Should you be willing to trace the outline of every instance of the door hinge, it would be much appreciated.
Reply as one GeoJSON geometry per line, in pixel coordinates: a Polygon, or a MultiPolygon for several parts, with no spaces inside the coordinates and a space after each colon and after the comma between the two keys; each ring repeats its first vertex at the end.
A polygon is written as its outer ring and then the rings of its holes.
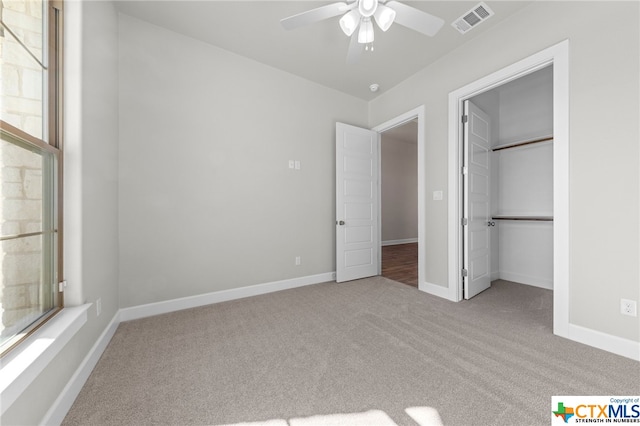
{"type": "Polygon", "coordinates": [[[466,218],[462,218],[461,221],[461,225],[463,226],[467,226],[468,224],[468,219],[466,218]]]}
{"type": "Polygon", "coordinates": [[[465,268],[461,269],[461,275],[462,277],[466,277],[468,276],[468,272],[467,269],[463,269],[465,268]]]}
{"type": "Polygon", "coordinates": [[[461,169],[461,174],[463,175],[467,175],[468,171],[468,168],[466,166],[462,166],[461,169]]]}
{"type": "Polygon", "coordinates": [[[65,288],[66,288],[67,284],[66,280],[58,283],[58,291],[60,292],[64,292],[65,288]]]}
{"type": "Polygon", "coordinates": [[[468,121],[468,115],[462,115],[461,120],[462,123],[467,123],[468,121]]]}

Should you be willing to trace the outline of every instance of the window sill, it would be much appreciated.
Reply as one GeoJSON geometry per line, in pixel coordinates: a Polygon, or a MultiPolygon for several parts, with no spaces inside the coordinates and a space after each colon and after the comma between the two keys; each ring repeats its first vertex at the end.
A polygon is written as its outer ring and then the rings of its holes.
{"type": "Polygon", "coordinates": [[[85,304],[77,307],[65,308],[29,337],[0,361],[0,400],[2,400],[0,415],[4,413],[19,397],[26,388],[30,385],[87,321],[88,316],[87,311],[91,304],[85,304]]]}

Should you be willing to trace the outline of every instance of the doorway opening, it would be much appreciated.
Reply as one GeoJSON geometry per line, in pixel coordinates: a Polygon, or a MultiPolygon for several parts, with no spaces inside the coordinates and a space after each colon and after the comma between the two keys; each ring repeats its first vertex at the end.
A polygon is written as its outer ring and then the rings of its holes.
{"type": "Polygon", "coordinates": [[[553,188],[552,192],[553,220],[552,234],[553,244],[552,264],[553,300],[553,333],[563,337],[569,337],[569,164],[569,70],[568,41],[563,41],[452,92],[449,95],[449,190],[452,195],[449,199],[449,275],[448,298],[453,301],[460,301],[463,297],[464,280],[470,271],[464,269],[465,254],[463,235],[465,231],[465,209],[463,193],[465,174],[468,170],[464,168],[463,157],[464,107],[467,101],[481,94],[550,66],[553,67],[552,112],[552,154],[553,188]]]}
{"type": "MultiPolygon", "coordinates": [[[[391,142],[390,147],[400,150],[414,152],[414,158],[415,171],[412,177],[404,177],[404,182],[411,181],[411,189],[404,188],[403,191],[413,192],[415,199],[410,196],[401,202],[407,203],[402,209],[411,210],[404,219],[405,223],[403,233],[396,233],[391,227],[396,226],[388,223],[383,229],[385,211],[388,220],[390,215],[389,210],[393,210],[393,206],[386,206],[383,211],[383,187],[385,179],[382,158],[384,154],[383,149],[383,141],[378,144],[379,156],[379,174],[383,182],[378,187],[378,235],[382,236],[378,253],[379,259],[378,263],[379,267],[378,274],[383,276],[383,252],[386,247],[401,246],[397,243],[413,244],[405,247],[410,251],[418,251],[414,254],[407,255],[417,260],[417,265],[407,260],[408,268],[417,268],[417,275],[410,284],[425,292],[430,292],[430,284],[425,281],[424,277],[425,251],[425,199],[424,195],[425,157],[425,137],[424,133],[425,113],[425,107],[422,105],[383,123],[371,129],[381,134],[380,140],[386,137],[393,136],[415,141],[415,145],[404,142],[391,142]],[[397,136],[401,132],[408,134],[404,136],[397,136]],[[415,213],[415,221],[410,217],[415,213]],[[417,235],[415,231],[417,226],[417,235]]],[[[403,156],[394,157],[399,161],[408,161],[406,151],[403,156]]],[[[402,184],[402,179],[392,186],[398,190],[398,186],[402,184]]],[[[387,196],[387,202],[394,201],[387,196]]],[[[412,270],[411,275],[415,276],[416,272],[412,270]]],[[[387,176],[386,183],[389,183],[389,176],[387,176]]]]}
{"type": "Polygon", "coordinates": [[[381,244],[382,260],[381,275],[392,280],[418,288],[418,154],[418,123],[416,118],[405,123],[382,132],[380,139],[380,161],[381,165],[380,180],[381,194],[380,198],[381,210],[380,218],[381,224],[381,244]]]}
{"type": "Polygon", "coordinates": [[[465,113],[463,137],[463,222],[463,267],[467,274],[463,278],[463,299],[469,299],[486,290],[497,280],[528,285],[553,291],[553,64],[467,99],[464,104],[465,113]]]}

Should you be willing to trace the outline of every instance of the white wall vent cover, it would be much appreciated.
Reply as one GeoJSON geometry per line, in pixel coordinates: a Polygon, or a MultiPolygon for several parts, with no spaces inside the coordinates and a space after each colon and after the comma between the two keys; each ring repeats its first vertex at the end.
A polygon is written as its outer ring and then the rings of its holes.
{"type": "Polygon", "coordinates": [[[482,22],[494,15],[494,13],[484,2],[480,2],[480,3],[471,9],[453,22],[452,25],[455,28],[462,34],[464,34],[482,22]]]}

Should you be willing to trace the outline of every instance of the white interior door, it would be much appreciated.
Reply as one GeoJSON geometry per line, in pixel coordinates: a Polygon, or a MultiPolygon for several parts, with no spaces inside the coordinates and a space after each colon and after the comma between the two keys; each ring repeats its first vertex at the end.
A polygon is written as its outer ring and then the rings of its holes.
{"type": "Polygon", "coordinates": [[[336,122],[336,281],[341,282],[378,275],[379,267],[378,202],[378,154],[379,134],[372,130],[360,128],[336,122]]]}
{"type": "Polygon", "coordinates": [[[468,100],[464,102],[464,113],[467,118],[464,124],[464,209],[463,228],[464,298],[468,299],[489,288],[491,284],[490,275],[490,233],[489,229],[490,215],[490,120],[487,114],[468,100]]]}

